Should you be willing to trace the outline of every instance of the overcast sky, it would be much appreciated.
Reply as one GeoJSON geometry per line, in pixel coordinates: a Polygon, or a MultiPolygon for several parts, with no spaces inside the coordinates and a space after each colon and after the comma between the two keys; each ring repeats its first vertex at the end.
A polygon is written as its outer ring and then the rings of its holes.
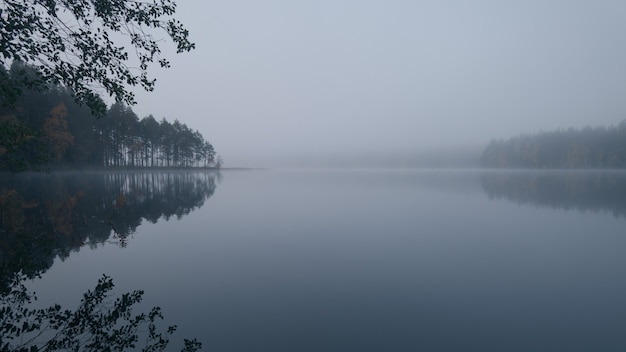
{"type": "Polygon", "coordinates": [[[626,1],[592,0],[455,1],[309,0],[178,0],[178,18],[187,26],[198,49],[182,55],[168,54],[173,68],[151,71],[158,81],[154,93],[137,92],[138,104],[133,109],[141,117],[151,114],[186,123],[211,141],[228,166],[260,166],[286,156],[383,151],[419,151],[450,146],[481,146],[491,139],[561,128],[617,124],[626,117],[626,1]]]}

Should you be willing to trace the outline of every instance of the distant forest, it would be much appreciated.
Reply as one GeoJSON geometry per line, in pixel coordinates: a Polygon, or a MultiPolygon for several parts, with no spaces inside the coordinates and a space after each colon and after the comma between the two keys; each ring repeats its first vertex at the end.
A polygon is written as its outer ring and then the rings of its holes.
{"type": "MultiPolygon", "coordinates": [[[[61,86],[52,86],[44,90],[19,92],[14,102],[0,102],[0,170],[20,171],[54,167],[80,168],[92,167],[220,167],[221,159],[216,154],[212,144],[205,140],[201,133],[176,120],[172,124],[163,117],[159,122],[151,115],[140,120],[131,108],[121,103],[114,103],[107,111],[106,116],[96,120],[88,107],[77,104],[69,91],[61,86]]],[[[11,96],[9,81],[22,79],[26,75],[32,75],[28,66],[15,62],[8,72],[0,66],[0,90],[5,90],[4,96],[11,96]]]]}
{"type": "Polygon", "coordinates": [[[482,166],[500,168],[626,168],[626,120],[613,127],[586,127],[582,129],[572,129],[547,132],[529,135],[522,135],[505,140],[493,140],[484,150],[482,156],[482,166]]]}

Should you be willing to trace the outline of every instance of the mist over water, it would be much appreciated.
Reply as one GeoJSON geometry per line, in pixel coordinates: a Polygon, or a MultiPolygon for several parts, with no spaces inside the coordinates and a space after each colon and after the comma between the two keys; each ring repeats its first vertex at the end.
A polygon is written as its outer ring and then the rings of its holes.
{"type": "Polygon", "coordinates": [[[158,81],[153,92],[134,91],[137,106],[112,105],[106,120],[88,120],[88,111],[69,101],[71,92],[52,89],[30,94],[0,116],[2,123],[25,122],[32,131],[13,126],[2,133],[12,140],[0,144],[0,161],[6,170],[36,170],[48,147],[55,154],[50,168],[106,167],[109,171],[0,174],[0,349],[8,334],[30,325],[8,319],[5,312],[22,312],[10,299],[24,284],[40,298],[28,306],[40,309],[57,303],[72,310],[103,274],[113,277],[116,293],[145,290],[144,300],[135,306],[139,312],[160,305],[168,325],[177,324],[172,350],[180,349],[184,338],[198,338],[208,351],[621,351],[626,351],[626,142],[625,1],[601,0],[499,1],[383,0],[301,1],[180,1],[176,14],[198,49],[182,57],[163,49],[173,69],[149,73],[158,81]]]}
{"type": "Polygon", "coordinates": [[[626,71],[623,66],[626,56],[622,33],[626,32],[626,3],[619,1],[566,0],[511,2],[482,0],[469,3],[449,1],[337,1],[295,2],[242,0],[238,1],[178,2],[177,14],[189,29],[197,49],[188,55],[171,55],[173,69],[155,72],[158,82],[154,93],[137,92],[137,115],[176,118],[197,129],[211,141],[228,166],[292,166],[294,157],[329,159],[334,155],[353,157],[372,152],[388,154],[419,154],[433,150],[467,145],[482,148],[493,138],[508,138],[514,135],[588,126],[613,126],[626,118],[626,71]]]}
{"type": "MultiPolygon", "coordinates": [[[[208,190],[202,202],[167,196],[172,210],[181,202],[186,215],[138,222],[123,247],[113,240],[92,249],[78,248],[46,270],[42,278],[29,285],[41,295],[39,304],[59,302],[70,306],[103,272],[115,278],[118,290],[144,289],[146,294],[145,306],[160,305],[169,322],[178,324],[180,337],[199,337],[205,349],[237,351],[262,350],[282,351],[409,350],[553,351],[622,350],[626,345],[623,336],[626,315],[624,269],[626,175],[622,172],[525,172],[466,170],[328,170],[272,170],[222,171],[218,181],[201,173],[176,177],[158,185],[163,194],[185,194],[187,189],[208,190]]],[[[130,174],[117,191],[109,188],[106,194],[120,192],[128,201],[119,214],[139,214],[160,202],[158,197],[142,198],[144,190],[151,189],[151,177],[130,174]]]]}

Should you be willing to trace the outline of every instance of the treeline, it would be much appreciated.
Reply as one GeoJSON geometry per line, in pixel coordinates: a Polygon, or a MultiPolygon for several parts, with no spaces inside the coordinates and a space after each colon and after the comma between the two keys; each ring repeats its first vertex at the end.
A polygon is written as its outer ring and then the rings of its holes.
{"type": "Polygon", "coordinates": [[[626,168],[626,120],[618,125],[613,127],[586,127],[582,129],[572,129],[517,136],[506,140],[493,140],[483,151],[481,160],[483,166],[501,168],[626,168]]]}
{"type": "MultiPolygon", "coordinates": [[[[172,123],[163,118],[158,122],[152,115],[139,119],[131,108],[121,103],[116,103],[111,106],[104,117],[99,119],[94,118],[89,108],[77,104],[68,90],[61,86],[54,86],[44,90],[19,92],[15,101],[0,102],[0,170],[19,171],[37,169],[43,166],[52,167],[218,167],[222,164],[211,143],[204,139],[201,133],[176,120],[172,123]]],[[[8,71],[0,66],[0,89],[10,89],[10,82],[33,74],[28,67],[16,61],[8,71]]]]}

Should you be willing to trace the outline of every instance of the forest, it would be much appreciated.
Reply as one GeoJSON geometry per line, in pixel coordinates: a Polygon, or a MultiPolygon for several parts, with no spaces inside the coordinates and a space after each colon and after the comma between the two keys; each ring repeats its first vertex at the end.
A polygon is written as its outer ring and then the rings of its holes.
{"type": "Polygon", "coordinates": [[[481,158],[482,166],[496,168],[535,168],[539,169],[556,168],[575,168],[579,169],[590,168],[626,168],[626,119],[616,126],[608,127],[587,127],[580,129],[571,128],[566,130],[561,130],[516,136],[507,140],[492,140],[484,150],[481,158]]]}
{"type": "Polygon", "coordinates": [[[201,133],[176,120],[170,122],[164,118],[158,120],[152,115],[139,119],[129,106],[119,102],[112,104],[102,118],[95,118],[87,106],[78,104],[68,89],[60,85],[49,85],[43,89],[24,89],[19,92],[6,92],[11,86],[7,81],[22,79],[26,76],[35,74],[28,66],[16,61],[7,72],[2,66],[0,89],[5,91],[3,96],[15,96],[15,101],[0,103],[0,171],[18,171],[63,168],[103,168],[108,167],[141,168],[165,167],[169,168],[218,167],[222,164],[211,143],[204,138],[201,133]]]}

